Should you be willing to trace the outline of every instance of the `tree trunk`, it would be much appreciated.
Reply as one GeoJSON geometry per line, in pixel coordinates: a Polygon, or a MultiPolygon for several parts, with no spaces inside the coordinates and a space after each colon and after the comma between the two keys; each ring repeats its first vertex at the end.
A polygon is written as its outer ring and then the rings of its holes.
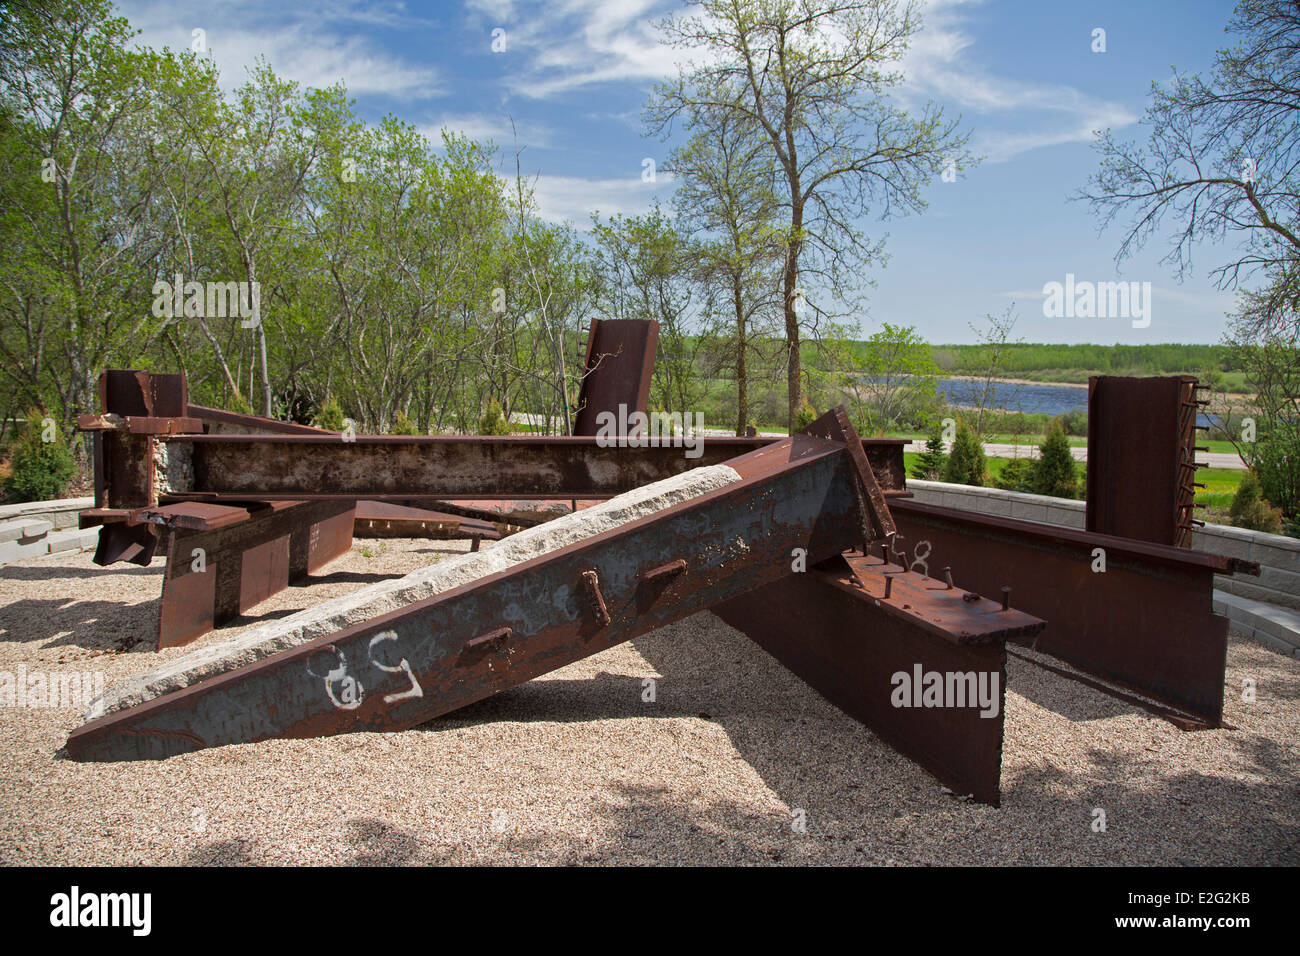
{"type": "Polygon", "coordinates": [[[798,280],[798,258],[801,244],[799,237],[802,224],[802,208],[797,206],[792,219],[792,236],[788,243],[783,279],[784,314],[787,342],[788,430],[793,434],[798,413],[802,404],[801,383],[800,325],[795,303],[798,280]]]}
{"type": "Polygon", "coordinates": [[[745,315],[741,279],[739,273],[733,273],[732,280],[733,303],[735,311],[737,336],[736,341],[737,350],[736,361],[737,403],[736,432],[737,436],[744,436],[747,423],[747,352],[745,315]]]}

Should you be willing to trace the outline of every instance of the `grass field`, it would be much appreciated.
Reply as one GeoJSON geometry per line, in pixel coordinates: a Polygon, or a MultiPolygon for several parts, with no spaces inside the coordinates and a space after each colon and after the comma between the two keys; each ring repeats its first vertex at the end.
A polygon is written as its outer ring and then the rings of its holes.
{"type": "MultiPolygon", "coordinates": [[[[1206,512],[1221,516],[1226,514],[1240,481],[1247,472],[1235,469],[1211,469],[1200,469],[1197,476],[1197,481],[1206,485],[1205,489],[1198,489],[1195,498],[1196,503],[1206,505],[1206,512]]],[[[988,458],[990,485],[1012,459],[998,458],[988,458]]],[[[918,457],[917,453],[905,452],[904,457],[909,478],[918,457]]],[[[1075,463],[1082,498],[1085,471],[1083,463],[1075,463]]],[[[1202,514],[1203,521],[1208,516],[1202,514]]]]}

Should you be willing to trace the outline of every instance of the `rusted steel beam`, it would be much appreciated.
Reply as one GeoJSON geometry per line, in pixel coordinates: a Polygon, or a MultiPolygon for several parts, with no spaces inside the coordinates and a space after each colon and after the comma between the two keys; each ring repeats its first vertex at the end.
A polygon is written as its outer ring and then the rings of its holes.
{"type": "Polygon", "coordinates": [[[890,508],[908,549],[923,549],[931,567],[947,566],[966,589],[987,596],[999,594],[1003,585],[1012,587],[1011,604],[1049,623],[1035,647],[1096,676],[1136,690],[1197,717],[1213,727],[1221,724],[1228,621],[1212,611],[1213,575],[1258,572],[1258,564],[1129,539],[962,511],[908,500],[896,500],[890,508]]]}
{"type": "MultiPolygon", "coordinates": [[[[580,499],[606,498],[693,468],[721,463],[779,440],[725,437],[703,439],[699,458],[687,458],[680,446],[613,448],[592,437],[456,437],[359,436],[348,442],[333,436],[197,435],[157,438],[179,469],[158,480],[158,492],[165,498],[195,498],[217,495],[271,498],[436,499],[557,498],[580,499]]],[[[872,461],[863,447],[864,462],[872,461]]]]}
{"type": "Polygon", "coordinates": [[[573,435],[595,436],[598,428],[597,416],[602,412],[617,413],[621,405],[628,413],[646,411],[655,363],[659,324],[653,320],[592,320],[573,429],[573,435]]]}
{"type": "MultiPolygon", "coordinates": [[[[681,447],[605,447],[594,437],[519,437],[515,438],[359,436],[353,441],[340,434],[192,405],[186,402],[183,377],[111,370],[100,376],[104,415],[91,416],[94,429],[96,507],[85,515],[86,524],[119,520],[123,513],[180,500],[265,499],[369,499],[416,505],[444,499],[602,499],[694,467],[717,463],[778,441],[774,438],[701,437],[699,458],[688,458],[681,447]],[[137,415],[151,420],[145,432],[131,432],[126,420],[137,415]],[[197,422],[211,433],[178,436],[176,432],[197,422]]],[[[859,443],[884,496],[906,494],[902,439],[865,439],[859,443]]]]}
{"type": "Polygon", "coordinates": [[[482,540],[499,540],[502,535],[496,523],[443,512],[373,501],[359,501],[356,508],[354,533],[364,537],[415,537],[470,538],[482,540]]]}
{"type": "Polygon", "coordinates": [[[210,434],[279,434],[336,435],[340,433],[305,425],[231,412],[210,407],[188,404],[186,413],[188,417],[199,420],[203,426],[200,430],[210,434]]]}
{"type": "Polygon", "coordinates": [[[246,509],[190,504],[144,510],[141,519],[159,527],[167,539],[167,558],[157,630],[157,648],[183,645],[229,621],[347,552],[351,545],[354,509],[351,502],[248,502],[246,509]]]}
{"type": "Polygon", "coordinates": [[[1017,610],[1003,611],[998,603],[985,600],[967,601],[943,582],[873,556],[845,555],[713,608],[722,619],[750,637],[826,699],[863,724],[960,795],[970,794],[978,801],[998,806],[1004,715],[1006,640],[1030,638],[1042,631],[1045,622],[1017,610]],[[928,675],[939,675],[939,696],[923,697],[928,675]],[[985,707],[979,703],[979,688],[986,690],[985,707]],[[960,699],[943,696],[950,685],[960,699]]]}
{"type": "Polygon", "coordinates": [[[1138,378],[1094,376],[1089,379],[1089,403],[1086,529],[1092,532],[1135,539],[1182,548],[1191,548],[1195,466],[1196,379],[1188,376],[1138,378]]]}
{"type": "Polygon", "coordinates": [[[801,434],[728,462],[742,476],[740,481],[419,603],[281,653],[252,665],[85,724],[68,739],[68,752],[77,759],[148,759],[216,745],[281,737],[321,736],[356,730],[397,730],[411,727],[733,597],[771,583],[790,573],[791,550],[804,547],[811,562],[835,556],[860,536],[857,464],[841,444],[801,434]],[[684,560],[684,572],[655,573],[684,560]]]}

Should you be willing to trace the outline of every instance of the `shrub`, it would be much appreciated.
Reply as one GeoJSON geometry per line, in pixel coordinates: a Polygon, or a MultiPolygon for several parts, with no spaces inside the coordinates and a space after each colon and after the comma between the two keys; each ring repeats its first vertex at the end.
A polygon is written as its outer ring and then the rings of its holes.
{"type": "Polygon", "coordinates": [[[820,416],[805,394],[803,398],[802,404],[796,416],[793,430],[797,432],[807,428],[820,416]]]}
{"type": "Polygon", "coordinates": [[[37,501],[58,498],[76,474],[77,468],[66,441],[56,434],[54,441],[47,442],[42,440],[44,413],[34,409],[28,412],[27,427],[13,445],[10,463],[10,473],[4,480],[4,488],[7,495],[16,501],[37,501]]]}
{"type": "Polygon", "coordinates": [[[230,410],[238,414],[251,415],[255,414],[250,400],[237,390],[232,396],[229,402],[230,410]]]}
{"type": "Polygon", "coordinates": [[[1033,493],[1071,499],[1078,497],[1078,486],[1074,460],[1064,428],[1060,422],[1054,422],[1047,434],[1044,442],[1040,447],[1040,457],[1033,469],[1031,488],[1033,493]]]}
{"type": "Polygon", "coordinates": [[[391,433],[395,435],[419,435],[420,432],[417,426],[407,416],[404,411],[398,410],[391,433]]]}
{"type": "Polygon", "coordinates": [[[1088,414],[1086,409],[1081,408],[1070,411],[1058,417],[1067,436],[1086,437],[1088,432],[1088,414]]]}
{"type": "Polygon", "coordinates": [[[503,436],[512,434],[512,427],[498,402],[494,399],[488,402],[481,415],[478,425],[478,434],[485,436],[499,435],[503,436]]]}
{"type": "Polygon", "coordinates": [[[1027,458],[1017,458],[1009,461],[994,480],[995,487],[1004,490],[1020,492],[1032,492],[1035,467],[1034,460],[1027,458]]]}
{"type": "Polygon", "coordinates": [[[1274,508],[1262,497],[1260,482],[1254,472],[1247,471],[1237,489],[1229,510],[1229,516],[1234,526],[1252,530],[1278,534],[1283,530],[1282,514],[1279,509],[1274,508]]]}
{"type": "Polygon", "coordinates": [[[343,427],[344,413],[337,399],[329,398],[317,415],[314,423],[316,427],[332,431],[342,431],[343,427]]]}
{"type": "Polygon", "coordinates": [[[914,464],[911,477],[922,480],[940,480],[944,475],[947,459],[940,433],[936,431],[931,434],[926,443],[926,450],[919,455],[914,464]]]}
{"type": "Polygon", "coordinates": [[[981,486],[985,485],[987,480],[987,465],[982,445],[977,435],[964,422],[959,424],[953,446],[948,458],[944,473],[944,482],[981,486]]]}

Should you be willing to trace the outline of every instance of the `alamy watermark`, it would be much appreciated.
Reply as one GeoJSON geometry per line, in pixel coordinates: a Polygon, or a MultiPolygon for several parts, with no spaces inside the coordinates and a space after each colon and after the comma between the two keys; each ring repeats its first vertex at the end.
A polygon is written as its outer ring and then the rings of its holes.
{"type": "Polygon", "coordinates": [[[135,937],[149,936],[151,929],[151,893],[101,893],[81,892],[79,886],[73,885],[68,893],[57,893],[50,897],[51,912],[49,917],[51,926],[63,928],[90,927],[129,927],[135,937]]]}
{"type": "Polygon", "coordinates": [[[29,672],[25,664],[18,664],[17,673],[0,670],[0,707],[61,708],[86,709],[94,699],[103,695],[105,687],[105,675],[102,671],[88,672],[48,673],[37,670],[29,672]]]}
{"type": "Polygon", "coordinates": [[[990,718],[998,716],[1000,704],[1000,675],[996,672],[954,672],[924,671],[921,663],[915,663],[911,674],[902,670],[890,676],[894,689],[891,693],[891,704],[896,708],[937,708],[980,707],[980,718],[990,718]]]}
{"type": "Polygon", "coordinates": [[[1131,318],[1133,328],[1148,328],[1151,323],[1151,282],[1108,282],[1076,281],[1074,273],[1067,273],[1064,283],[1053,281],[1045,283],[1042,290],[1044,296],[1043,313],[1046,318],[1131,318]]]}
{"type": "Polygon", "coordinates": [[[260,282],[213,282],[185,281],[182,273],[176,273],[174,283],[159,279],[152,287],[153,301],[152,312],[155,317],[163,318],[186,317],[221,318],[239,316],[242,328],[256,328],[260,323],[260,282]]]}
{"type": "Polygon", "coordinates": [[[649,447],[680,447],[685,449],[685,457],[692,460],[703,455],[703,436],[696,433],[703,428],[703,413],[633,412],[629,414],[627,405],[619,404],[617,413],[606,410],[596,414],[596,443],[598,447],[642,448],[649,447]]]}

